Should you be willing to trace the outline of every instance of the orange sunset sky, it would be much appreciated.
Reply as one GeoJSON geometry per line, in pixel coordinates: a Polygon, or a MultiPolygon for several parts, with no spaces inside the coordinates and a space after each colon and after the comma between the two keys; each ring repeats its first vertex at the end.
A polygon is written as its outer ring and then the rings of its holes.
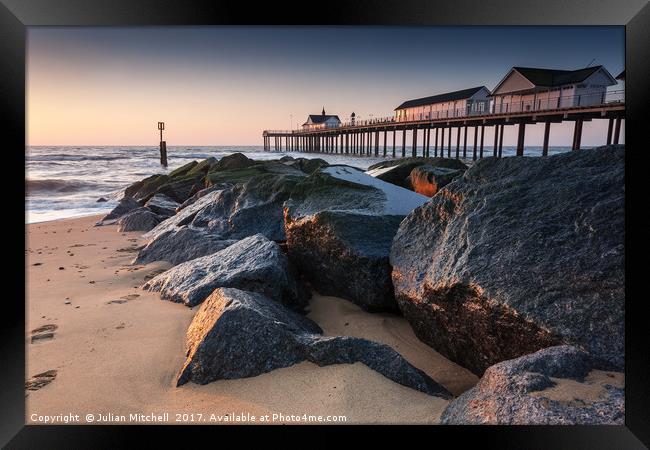
{"type": "MultiPolygon", "coordinates": [[[[573,69],[602,63],[614,76],[624,69],[624,35],[622,27],[455,27],[447,28],[353,27],[188,27],[146,28],[48,28],[31,28],[28,33],[27,90],[27,145],[158,145],[157,121],[165,121],[167,145],[262,145],[262,129],[286,129],[300,125],[310,113],[320,113],[321,108],[346,120],[353,111],[363,119],[393,115],[393,109],[404,100],[482,85],[491,90],[513,65],[573,69]]],[[[606,122],[597,120],[584,124],[583,146],[600,145],[605,140],[606,122]]],[[[550,145],[570,145],[572,130],[570,124],[553,126],[550,145]]],[[[541,145],[542,125],[527,128],[526,145],[541,145]]],[[[514,145],[516,139],[514,127],[508,127],[503,145],[514,145]]]]}

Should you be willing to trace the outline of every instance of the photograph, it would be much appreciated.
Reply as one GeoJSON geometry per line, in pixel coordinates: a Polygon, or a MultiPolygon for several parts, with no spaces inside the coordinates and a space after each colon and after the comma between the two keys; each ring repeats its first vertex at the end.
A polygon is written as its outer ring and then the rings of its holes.
{"type": "Polygon", "coordinates": [[[22,259],[9,274],[0,348],[2,362],[0,448],[124,448],[138,438],[163,448],[180,432],[184,442],[261,437],[307,431],[323,445],[334,445],[349,432],[368,431],[381,440],[397,426],[431,441],[500,449],[650,449],[647,382],[649,329],[644,323],[643,300],[632,295],[645,266],[630,262],[645,255],[643,234],[630,231],[645,192],[643,144],[650,64],[650,7],[647,0],[593,3],[585,0],[540,4],[526,0],[471,1],[367,0],[323,6],[316,15],[286,3],[259,7],[223,0],[161,1],[0,0],[0,65],[6,174],[24,184],[20,194],[6,178],[7,244],[20,232],[22,259]]]}
{"type": "Polygon", "coordinates": [[[302,424],[624,424],[624,235],[625,71],[624,30],[620,27],[267,27],[91,28],[39,27],[27,30],[27,130],[26,173],[27,272],[26,423],[302,424]]]}

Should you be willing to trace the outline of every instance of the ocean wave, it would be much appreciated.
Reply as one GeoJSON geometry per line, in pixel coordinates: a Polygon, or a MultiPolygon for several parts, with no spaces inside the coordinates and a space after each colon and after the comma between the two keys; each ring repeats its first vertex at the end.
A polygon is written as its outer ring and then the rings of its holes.
{"type": "Polygon", "coordinates": [[[28,193],[57,192],[77,192],[87,190],[94,190],[98,187],[97,183],[86,181],[55,179],[26,179],[26,186],[28,193]]]}
{"type": "Polygon", "coordinates": [[[112,161],[122,159],[128,159],[129,155],[126,154],[117,156],[107,156],[85,155],[56,154],[55,154],[51,154],[47,155],[28,155],[27,158],[28,161],[97,161],[112,161]]]}

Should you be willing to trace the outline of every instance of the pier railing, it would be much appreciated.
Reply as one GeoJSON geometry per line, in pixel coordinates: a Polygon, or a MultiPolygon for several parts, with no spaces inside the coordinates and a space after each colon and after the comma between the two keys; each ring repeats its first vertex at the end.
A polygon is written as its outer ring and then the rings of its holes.
{"type": "MultiPolygon", "coordinates": [[[[476,118],[513,113],[529,113],[541,111],[559,111],[619,104],[625,104],[625,90],[616,90],[603,93],[587,93],[569,96],[556,96],[544,98],[535,98],[528,100],[520,100],[508,102],[492,101],[487,111],[472,111],[471,106],[467,108],[457,108],[403,115],[398,118],[394,116],[377,117],[344,121],[339,126],[328,128],[324,127],[307,129],[299,128],[291,130],[265,130],[265,134],[291,134],[304,133],[308,131],[320,132],[330,130],[334,131],[341,128],[426,121],[433,120],[461,118],[463,117],[476,118]]],[[[550,91],[553,93],[562,91],[550,91]]]]}

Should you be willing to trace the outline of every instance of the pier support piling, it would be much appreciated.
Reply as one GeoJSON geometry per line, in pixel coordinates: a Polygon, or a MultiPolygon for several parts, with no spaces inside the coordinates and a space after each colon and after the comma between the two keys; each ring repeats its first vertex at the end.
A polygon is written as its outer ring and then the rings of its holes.
{"type": "Polygon", "coordinates": [[[475,126],[474,129],[474,137],[473,154],[472,158],[475,162],[477,158],[477,152],[478,132],[478,126],[475,126]]]}
{"type": "Polygon", "coordinates": [[[617,145],[619,144],[621,125],[621,119],[619,116],[616,120],[614,135],[614,140],[613,144],[617,145]]]}
{"type": "Polygon", "coordinates": [[[499,142],[498,157],[501,158],[502,156],[503,142],[504,130],[505,124],[502,124],[501,126],[499,138],[499,142]]]}
{"type": "Polygon", "coordinates": [[[463,158],[466,158],[467,156],[467,136],[468,128],[466,125],[464,128],[464,135],[463,154],[463,158]]]}
{"type": "Polygon", "coordinates": [[[435,128],[434,145],[434,157],[437,157],[438,155],[438,142],[439,128],[437,127],[435,128]]]}
{"type": "Polygon", "coordinates": [[[544,123],[546,124],[545,125],[543,143],[542,152],[542,156],[547,156],[548,154],[549,139],[550,133],[550,127],[551,123],[552,122],[548,121],[544,123]]]}
{"type": "Polygon", "coordinates": [[[575,120],[573,141],[572,150],[579,150],[581,145],[582,126],[583,122],[581,119],[575,120]]]}
{"type": "Polygon", "coordinates": [[[431,127],[428,127],[427,130],[427,143],[426,156],[428,159],[429,155],[429,149],[431,146],[431,127]]]}
{"type": "Polygon", "coordinates": [[[417,157],[417,138],[418,132],[417,127],[413,129],[412,149],[412,155],[413,157],[417,157]]]}
{"type": "MultiPolygon", "coordinates": [[[[522,122],[518,124],[518,138],[517,142],[516,155],[519,156],[523,156],[524,152],[525,130],[526,123],[522,122]]],[[[500,146],[500,151],[501,149],[501,144],[500,146]]],[[[499,156],[501,157],[501,153],[499,156]]]]}
{"type": "Polygon", "coordinates": [[[612,141],[612,136],[614,120],[615,119],[611,118],[608,121],[608,128],[607,132],[606,145],[611,145],[612,141]]]}

